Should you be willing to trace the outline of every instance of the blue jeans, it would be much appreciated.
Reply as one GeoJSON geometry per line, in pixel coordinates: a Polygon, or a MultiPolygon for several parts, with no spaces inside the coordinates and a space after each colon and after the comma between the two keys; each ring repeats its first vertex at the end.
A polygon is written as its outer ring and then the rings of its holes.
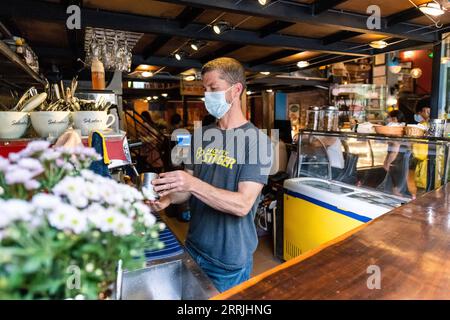
{"type": "Polygon", "coordinates": [[[199,254],[193,249],[186,246],[186,249],[191,256],[194,260],[202,269],[208,276],[212,281],[219,292],[223,292],[249,279],[253,266],[253,260],[251,260],[242,268],[234,270],[228,270],[218,266],[209,261],[199,254]]]}

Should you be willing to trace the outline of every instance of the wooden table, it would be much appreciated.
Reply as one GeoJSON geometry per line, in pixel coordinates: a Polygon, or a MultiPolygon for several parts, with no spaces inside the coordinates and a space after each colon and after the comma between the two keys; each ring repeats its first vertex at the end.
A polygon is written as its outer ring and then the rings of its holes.
{"type": "Polygon", "coordinates": [[[216,299],[428,299],[450,299],[450,185],[448,184],[442,188],[429,193],[420,198],[390,212],[324,246],[289,261],[213,298],[216,299]],[[381,273],[380,289],[376,289],[376,281],[377,267],[381,273]]]}

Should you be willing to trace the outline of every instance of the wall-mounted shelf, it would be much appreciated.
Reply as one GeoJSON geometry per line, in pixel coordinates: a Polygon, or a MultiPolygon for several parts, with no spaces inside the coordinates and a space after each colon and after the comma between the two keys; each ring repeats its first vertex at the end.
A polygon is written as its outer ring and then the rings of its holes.
{"type": "Polygon", "coordinates": [[[21,57],[11,50],[7,44],[3,41],[0,41],[0,82],[8,83],[13,86],[21,87],[25,88],[32,86],[43,87],[45,84],[45,80],[41,76],[31,69],[21,57]]]}

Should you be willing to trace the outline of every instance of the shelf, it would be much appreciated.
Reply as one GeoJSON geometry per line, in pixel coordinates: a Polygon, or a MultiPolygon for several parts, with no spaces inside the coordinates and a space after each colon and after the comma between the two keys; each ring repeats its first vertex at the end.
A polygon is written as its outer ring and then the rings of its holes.
{"type": "Polygon", "coordinates": [[[33,86],[43,87],[45,84],[45,80],[28,66],[24,60],[18,55],[10,49],[8,45],[4,41],[0,41],[0,81],[9,83],[14,86],[25,88],[33,86]]]}

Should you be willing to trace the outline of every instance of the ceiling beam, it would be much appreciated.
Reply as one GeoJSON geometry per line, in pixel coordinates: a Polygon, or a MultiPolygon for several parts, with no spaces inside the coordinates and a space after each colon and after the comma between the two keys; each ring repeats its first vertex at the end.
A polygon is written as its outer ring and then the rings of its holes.
{"type": "Polygon", "coordinates": [[[367,24],[368,15],[345,11],[333,11],[331,10],[324,12],[318,16],[312,15],[312,5],[304,4],[298,2],[276,1],[271,5],[269,9],[262,6],[256,1],[202,0],[160,0],[162,1],[205,8],[250,15],[264,17],[278,20],[330,26],[352,31],[371,34],[380,34],[388,36],[399,37],[426,42],[433,42],[439,40],[436,34],[439,30],[430,26],[426,27],[422,25],[407,23],[400,23],[388,28],[386,18],[381,19],[381,29],[368,29],[367,24]],[[432,33],[423,34],[429,31],[432,33]],[[417,28],[424,28],[419,30],[417,28]]]}
{"type": "Polygon", "coordinates": [[[208,54],[200,59],[203,63],[212,60],[216,58],[227,56],[231,53],[244,47],[246,46],[244,45],[236,44],[230,43],[232,44],[227,44],[216,50],[211,54],[208,54]]]}
{"type": "MultiPolygon", "coordinates": [[[[186,7],[176,18],[179,22],[179,27],[183,29],[195,20],[200,14],[204,12],[204,9],[192,7],[186,7]]],[[[160,35],[144,48],[143,53],[143,57],[149,57],[153,55],[160,49],[169,42],[172,37],[165,35],[160,35]]]]}
{"type": "MultiPolygon", "coordinates": [[[[334,53],[343,53],[350,55],[361,56],[360,50],[355,48],[355,44],[341,42],[330,45],[323,45],[321,40],[301,37],[273,34],[267,36],[263,38],[259,38],[257,31],[240,30],[236,29],[228,31],[220,35],[215,34],[207,25],[196,23],[191,23],[183,29],[179,27],[179,21],[160,18],[106,11],[88,8],[84,8],[81,12],[81,20],[83,26],[106,28],[137,32],[159,34],[204,40],[229,42],[244,45],[252,45],[287,48],[299,50],[310,50],[334,53]]],[[[65,23],[67,16],[64,9],[61,5],[44,1],[18,0],[3,0],[0,16],[13,14],[16,16],[23,17],[28,19],[57,21],[65,23]]]]}
{"type": "Polygon", "coordinates": [[[340,4],[345,2],[349,0],[316,0],[312,5],[312,9],[313,15],[319,15],[324,12],[329,10],[340,4]]]}
{"type": "Polygon", "coordinates": [[[344,31],[339,31],[330,35],[326,36],[327,37],[322,38],[322,42],[325,46],[326,45],[334,43],[348,39],[362,34],[362,33],[353,31],[343,30],[344,31]]]}
{"type": "Polygon", "coordinates": [[[388,27],[414,19],[423,16],[423,14],[420,10],[415,7],[408,9],[395,14],[390,15],[386,18],[388,27]]]}
{"type": "Polygon", "coordinates": [[[341,62],[346,62],[350,61],[355,60],[355,57],[351,56],[339,55],[323,55],[325,56],[316,57],[314,61],[310,61],[310,65],[302,70],[312,69],[313,68],[317,68],[341,62]]]}
{"type": "Polygon", "coordinates": [[[263,38],[271,34],[276,33],[293,25],[296,23],[285,21],[276,20],[262,27],[260,31],[260,37],[263,38]]]}
{"type": "MultiPolygon", "coordinates": [[[[133,55],[132,61],[133,65],[145,64],[159,66],[174,67],[172,68],[187,69],[194,68],[201,69],[204,63],[209,60],[215,57],[210,56],[205,60],[199,60],[195,59],[185,58],[179,61],[173,57],[163,56],[152,56],[145,58],[140,55],[133,55]]],[[[67,58],[72,57],[73,53],[70,49],[58,48],[53,48],[36,46],[33,49],[36,53],[39,56],[43,59],[58,58],[67,58]]],[[[267,65],[250,66],[250,65],[244,63],[243,65],[247,70],[256,72],[265,71],[273,71],[277,68],[275,66],[267,65]]]]}
{"type": "Polygon", "coordinates": [[[184,28],[188,26],[191,23],[201,14],[205,11],[205,9],[196,7],[192,7],[188,6],[175,18],[179,21],[179,24],[180,28],[184,28]]]}
{"type": "Polygon", "coordinates": [[[143,49],[143,56],[145,57],[149,57],[153,55],[160,49],[169,42],[172,37],[170,36],[165,35],[161,35],[157,37],[149,44],[143,49]]]}
{"type": "Polygon", "coordinates": [[[250,66],[254,66],[268,63],[281,59],[294,55],[299,53],[299,51],[291,50],[282,50],[282,51],[274,53],[258,59],[253,60],[248,63],[250,66]]]}

